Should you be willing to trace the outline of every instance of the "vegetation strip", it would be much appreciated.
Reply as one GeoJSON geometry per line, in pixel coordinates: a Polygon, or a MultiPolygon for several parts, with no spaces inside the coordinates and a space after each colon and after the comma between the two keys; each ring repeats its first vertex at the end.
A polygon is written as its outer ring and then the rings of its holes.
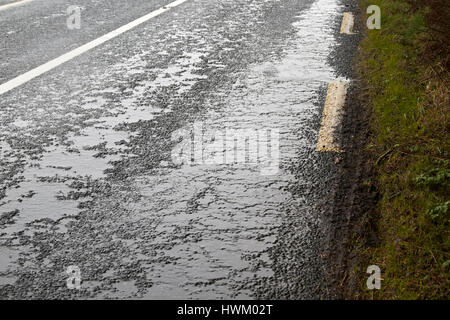
{"type": "Polygon", "coordinates": [[[358,282],[361,286],[355,296],[359,297],[385,299],[450,299],[450,180],[449,149],[450,145],[449,56],[450,32],[447,20],[450,15],[449,4],[444,0],[362,0],[359,5],[365,22],[365,8],[375,4],[381,8],[381,30],[368,30],[361,44],[356,69],[363,84],[361,95],[372,113],[371,126],[371,137],[366,147],[374,169],[374,179],[380,195],[375,222],[371,231],[377,235],[379,241],[372,241],[372,245],[357,242],[355,249],[361,258],[353,271],[362,278],[358,282]],[[365,285],[366,267],[373,264],[380,266],[383,280],[381,290],[369,291],[365,285]]]}

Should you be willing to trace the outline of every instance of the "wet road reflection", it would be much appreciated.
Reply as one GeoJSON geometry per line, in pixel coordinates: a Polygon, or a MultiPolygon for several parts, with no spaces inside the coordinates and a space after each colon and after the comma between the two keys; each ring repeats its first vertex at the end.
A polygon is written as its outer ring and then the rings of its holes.
{"type": "MultiPolygon", "coordinates": [[[[333,77],[333,70],[326,61],[334,44],[333,22],[339,8],[336,0],[316,0],[303,3],[296,1],[235,1],[217,6],[206,1],[194,1],[157,23],[172,22],[165,35],[143,30],[161,41],[150,45],[142,35],[130,37],[138,49],[133,53],[117,53],[119,62],[103,61],[92,74],[89,85],[76,82],[67,97],[57,89],[37,97],[27,113],[24,102],[15,112],[11,106],[21,99],[19,94],[2,103],[2,157],[5,197],[0,200],[0,211],[9,215],[0,228],[1,249],[0,292],[5,297],[184,298],[315,298],[322,265],[319,256],[321,217],[315,205],[320,192],[315,190],[320,169],[314,151],[317,132],[316,123],[320,113],[320,92],[333,77]],[[276,158],[276,170],[262,175],[261,164],[226,161],[207,161],[211,154],[204,154],[203,161],[181,164],[173,162],[174,132],[181,129],[189,130],[199,123],[208,134],[202,138],[208,140],[234,130],[237,134],[261,132],[277,133],[268,147],[276,158]],[[82,271],[83,289],[77,292],[69,291],[64,287],[65,267],[76,264],[82,271]],[[21,112],[19,122],[6,121],[21,112]],[[19,162],[24,172],[15,172],[19,162]]],[[[89,61],[83,61],[77,72],[87,72],[89,61]]],[[[251,135],[246,145],[236,147],[253,150],[251,135]]],[[[225,146],[218,150],[227,156],[234,151],[225,146]]]]}

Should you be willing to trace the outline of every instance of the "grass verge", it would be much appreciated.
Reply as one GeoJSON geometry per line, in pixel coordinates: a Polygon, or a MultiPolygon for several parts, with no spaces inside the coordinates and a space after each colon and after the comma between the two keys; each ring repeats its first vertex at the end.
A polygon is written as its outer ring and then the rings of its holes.
{"type": "Polygon", "coordinates": [[[360,45],[357,63],[358,76],[364,83],[364,99],[372,111],[371,126],[372,135],[367,147],[375,173],[374,179],[381,196],[378,205],[373,230],[381,241],[373,246],[360,245],[357,250],[362,258],[357,273],[365,276],[365,268],[373,263],[381,267],[383,280],[381,290],[368,291],[364,280],[357,296],[361,298],[390,299],[439,299],[450,298],[450,199],[449,118],[450,114],[448,61],[449,49],[447,18],[449,15],[447,0],[361,0],[360,5],[363,12],[370,5],[378,5],[381,9],[381,30],[368,30],[360,45]]]}

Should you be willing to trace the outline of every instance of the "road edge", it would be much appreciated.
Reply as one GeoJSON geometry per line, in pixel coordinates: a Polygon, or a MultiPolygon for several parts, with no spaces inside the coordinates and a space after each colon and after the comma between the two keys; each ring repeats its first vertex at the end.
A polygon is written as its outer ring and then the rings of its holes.
{"type": "MultiPolygon", "coordinates": [[[[357,71],[357,61],[359,54],[359,45],[366,32],[365,27],[365,13],[361,8],[358,0],[342,0],[343,10],[353,12],[354,18],[354,31],[353,35],[339,34],[340,20],[335,34],[339,42],[329,60],[337,69],[339,75],[351,79],[344,107],[340,136],[341,147],[344,152],[339,155],[339,161],[335,162],[337,167],[336,186],[330,216],[326,217],[330,229],[324,245],[324,254],[328,272],[326,280],[330,299],[358,299],[361,285],[361,276],[353,270],[362,263],[361,258],[355,251],[355,246],[366,246],[378,242],[373,230],[375,210],[379,195],[373,182],[374,174],[370,156],[365,149],[371,135],[370,126],[370,121],[372,114],[361,86],[363,82],[357,71]]],[[[338,16],[342,19],[342,14],[338,16]]]]}

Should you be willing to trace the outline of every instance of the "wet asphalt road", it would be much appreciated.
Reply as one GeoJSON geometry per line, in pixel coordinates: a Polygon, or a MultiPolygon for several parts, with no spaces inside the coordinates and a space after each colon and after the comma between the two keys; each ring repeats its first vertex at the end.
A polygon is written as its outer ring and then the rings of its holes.
{"type": "MultiPolygon", "coordinates": [[[[321,256],[327,226],[325,217],[334,191],[335,155],[316,153],[315,148],[326,86],[339,75],[330,62],[330,54],[337,43],[336,24],[345,7],[336,0],[191,0],[1,96],[0,105],[0,298],[57,298],[70,299],[103,298],[242,298],[289,299],[326,298],[329,290],[323,280],[327,271],[321,256]],[[202,143],[217,141],[233,130],[239,135],[261,133],[258,137],[267,137],[272,163],[246,163],[228,158],[208,161],[212,154],[194,152],[194,162],[177,163],[172,156],[180,145],[173,133],[203,133],[202,143]],[[66,284],[68,266],[78,267],[81,273],[81,289],[70,289],[66,284]]],[[[81,29],[69,30],[66,25],[67,9],[74,1],[37,0],[0,12],[0,84],[157,9],[171,1],[117,0],[76,1],[81,8],[81,29]]],[[[220,149],[226,156],[234,150],[220,149]]]]}

